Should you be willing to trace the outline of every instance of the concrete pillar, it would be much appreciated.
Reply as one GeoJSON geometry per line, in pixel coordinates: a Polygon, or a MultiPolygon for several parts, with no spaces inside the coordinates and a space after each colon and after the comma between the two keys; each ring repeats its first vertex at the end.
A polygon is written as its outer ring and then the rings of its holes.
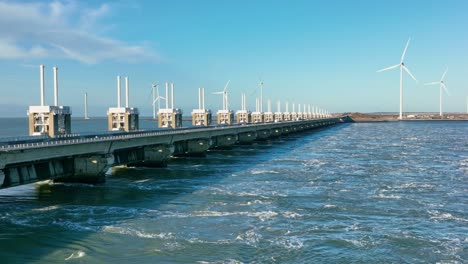
{"type": "Polygon", "coordinates": [[[225,135],[217,136],[212,138],[212,143],[211,148],[214,149],[231,149],[233,145],[237,142],[238,138],[238,136],[234,134],[230,135],[225,135]]]}
{"type": "Polygon", "coordinates": [[[101,183],[105,182],[105,174],[108,169],[113,165],[114,159],[113,155],[101,154],[93,154],[95,155],[83,156],[75,157],[73,161],[74,168],[73,175],[70,176],[60,177],[54,180],[60,182],[90,183],[101,183]]]}
{"type": "Polygon", "coordinates": [[[131,166],[148,167],[166,167],[168,161],[170,157],[174,151],[174,146],[169,144],[163,144],[159,145],[144,146],[144,160],[140,162],[132,163],[131,166]]]}
{"type": "Polygon", "coordinates": [[[238,134],[238,142],[241,144],[251,144],[255,141],[257,137],[257,133],[255,131],[252,131],[248,132],[243,132],[238,134]]]}
{"type": "Polygon", "coordinates": [[[270,129],[265,129],[257,131],[257,140],[264,140],[268,139],[271,135],[271,133],[270,129]]]}
{"type": "Polygon", "coordinates": [[[175,143],[175,146],[174,155],[177,156],[201,157],[206,156],[206,151],[210,148],[211,144],[211,140],[208,138],[204,138],[206,139],[197,139],[178,142],[175,143]]]}
{"type": "Polygon", "coordinates": [[[6,179],[5,173],[6,172],[2,169],[0,169],[0,188],[2,188],[5,182],[5,177],[6,179]]]}

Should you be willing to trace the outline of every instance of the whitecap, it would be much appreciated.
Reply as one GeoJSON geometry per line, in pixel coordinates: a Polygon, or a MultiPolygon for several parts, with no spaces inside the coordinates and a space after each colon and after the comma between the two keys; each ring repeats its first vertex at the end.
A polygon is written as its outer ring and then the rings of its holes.
{"type": "Polygon", "coordinates": [[[272,170],[264,170],[254,169],[252,171],[251,169],[251,173],[254,175],[265,174],[279,174],[279,172],[272,170]]]}
{"type": "Polygon", "coordinates": [[[452,214],[448,213],[442,213],[436,210],[430,210],[427,212],[431,215],[430,219],[432,220],[439,221],[444,221],[453,220],[463,222],[468,222],[468,219],[466,219],[454,216],[452,214]]]}
{"type": "Polygon", "coordinates": [[[134,183],[142,183],[152,180],[150,179],[144,179],[142,180],[134,181],[134,183]]]}
{"type": "Polygon", "coordinates": [[[257,217],[263,222],[263,221],[271,219],[277,216],[278,214],[278,213],[271,211],[260,211],[262,212],[249,213],[248,216],[252,216],[257,217]]]}
{"type": "Polygon", "coordinates": [[[298,237],[288,237],[286,238],[281,238],[277,240],[274,241],[274,244],[282,247],[288,249],[299,249],[303,248],[304,244],[298,237]]]}
{"type": "Polygon", "coordinates": [[[84,257],[86,255],[85,252],[81,251],[76,252],[72,253],[69,257],[65,258],[65,260],[76,259],[84,257]]]}
{"type": "Polygon", "coordinates": [[[388,195],[386,195],[381,193],[377,195],[376,198],[389,199],[401,199],[402,197],[398,195],[392,195],[394,194],[388,195]]]}
{"type": "Polygon", "coordinates": [[[54,210],[59,208],[59,206],[57,205],[52,205],[54,206],[49,206],[40,208],[32,209],[32,211],[39,211],[41,212],[54,210]]]}
{"type": "Polygon", "coordinates": [[[259,242],[262,237],[261,235],[255,232],[256,231],[252,229],[245,232],[246,233],[237,236],[235,240],[244,241],[247,245],[254,246],[259,242]]]}
{"type": "Polygon", "coordinates": [[[282,215],[287,218],[296,218],[304,216],[300,214],[295,212],[285,211],[287,212],[283,212],[282,215]]]}
{"type": "Polygon", "coordinates": [[[110,233],[118,234],[127,235],[143,238],[147,238],[170,239],[174,237],[175,236],[171,233],[149,233],[138,230],[137,229],[120,227],[112,226],[104,226],[102,230],[102,231],[110,233]]]}
{"type": "Polygon", "coordinates": [[[215,261],[197,261],[197,263],[204,264],[242,264],[244,263],[238,260],[232,259],[225,259],[227,260],[215,261]]]}

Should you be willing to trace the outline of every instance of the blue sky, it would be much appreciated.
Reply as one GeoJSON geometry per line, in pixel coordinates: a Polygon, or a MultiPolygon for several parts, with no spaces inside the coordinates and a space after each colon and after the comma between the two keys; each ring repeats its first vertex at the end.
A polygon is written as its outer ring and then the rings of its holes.
{"type": "Polygon", "coordinates": [[[0,116],[25,116],[28,105],[39,105],[39,64],[45,64],[46,84],[46,103],[53,103],[52,66],[59,66],[59,104],[73,107],[73,116],[83,116],[84,91],[89,95],[89,111],[91,116],[104,116],[108,107],[116,106],[116,75],[130,76],[130,105],[139,108],[142,116],[150,116],[152,112],[150,93],[152,83],[175,82],[175,103],[187,114],[198,105],[197,94],[198,86],[206,88],[206,105],[216,111],[222,104],[221,97],[210,93],[222,90],[227,80],[232,80],[229,89],[230,104],[235,110],[240,108],[242,91],[246,93],[249,108],[254,109],[256,97],[261,95],[258,87],[259,77],[264,80],[264,110],[267,98],[271,98],[275,111],[277,100],[313,105],[335,112],[397,112],[399,108],[399,70],[376,73],[379,69],[398,63],[407,39],[412,37],[404,63],[420,82],[415,82],[404,74],[404,111],[424,111],[439,112],[439,86],[423,86],[428,82],[438,81],[446,67],[450,67],[445,80],[451,96],[444,95],[444,111],[465,112],[468,93],[468,29],[468,1],[216,1],[0,1],[0,75],[1,79],[0,116]]]}

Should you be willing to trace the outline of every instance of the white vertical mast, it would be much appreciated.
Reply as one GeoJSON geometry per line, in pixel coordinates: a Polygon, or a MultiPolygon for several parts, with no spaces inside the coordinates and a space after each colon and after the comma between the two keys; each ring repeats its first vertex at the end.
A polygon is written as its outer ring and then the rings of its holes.
{"type": "Polygon", "coordinates": [[[281,112],[280,107],[280,100],[278,100],[277,105],[277,112],[281,112]]]}
{"type": "Polygon", "coordinates": [[[202,88],[202,109],[205,109],[205,95],[204,88],[202,88]]]}
{"type": "Polygon", "coordinates": [[[120,108],[121,106],[121,82],[120,75],[118,75],[117,78],[117,107],[120,108]]]}
{"type": "MultiPolygon", "coordinates": [[[[155,103],[156,97],[156,85],[153,84],[152,87],[153,101],[152,99],[153,111],[153,120],[156,119],[156,107],[155,103]]],[[[158,105],[159,103],[159,97],[158,99],[158,105]]]]}
{"type": "Polygon", "coordinates": [[[58,69],[57,67],[53,67],[54,77],[54,105],[57,106],[58,106],[58,75],[57,73],[58,69]]]}
{"type": "Polygon", "coordinates": [[[129,79],[127,75],[125,78],[126,91],[125,94],[126,98],[126,102],[125,107],[128,108],[129,106],[129,79]]]}
{"type": "Polygon", "coordinates": [[[174,83],[171,83],[171,109],[174,109],[174,83]]]}
{"type": "Polygon", "coordinates": [[[268,110],[267,108],[268,112],[271,112],[271,102],[269,98],[267,101],[267,106],[268,110]]]}
{"type": "Polygon", "coordinates": [[[44,82],[44,66],[42,63],[40,66],[40,94],[41,106],[44,106],[45,102],[44,82]]]}
{"type": "Polygon", "coordinates": [[[198,108],[200,111],[201,107],[201,88],[198,88],[198,108]]]}
{"type": "Polygon", "coordinates": [[[228,93],[226,89],[226,93],[225,97],[226,103],[225,102],[226,107],[226,110],[229,110],[228,99],[228,93]]]}
{"type": "Polygon", "coordinates": [[[168,105],[168,98],[169,100],[168,95],[168,87],[169,85],[167,81],[166,83],[166,100],[165,98],[166,107],[164,108],[168,109],[169,108],[168,105]]]}

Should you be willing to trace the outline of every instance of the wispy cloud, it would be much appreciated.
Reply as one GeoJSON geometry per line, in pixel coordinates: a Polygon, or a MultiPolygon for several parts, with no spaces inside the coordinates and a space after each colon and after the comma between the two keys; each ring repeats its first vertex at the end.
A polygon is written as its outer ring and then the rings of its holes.
{"type": "Polygon", "coordinates": [[[108,4],[103,4],[97,7],[82,6],[83,2],[67,1],[55,1],[50,3],[39,2],[35,3],[27,2],[0,2],[0,59],[55,58],[70,59],[89,64],[93,64],[107,60],[131,61],[148,60],[158,60],[158,56],[147,46],[139,44],[130,44],[123,41],[101,35],[96,33],[107,26],[99,23],[101,19],[111,13],[113,8],[108,4]]]}

